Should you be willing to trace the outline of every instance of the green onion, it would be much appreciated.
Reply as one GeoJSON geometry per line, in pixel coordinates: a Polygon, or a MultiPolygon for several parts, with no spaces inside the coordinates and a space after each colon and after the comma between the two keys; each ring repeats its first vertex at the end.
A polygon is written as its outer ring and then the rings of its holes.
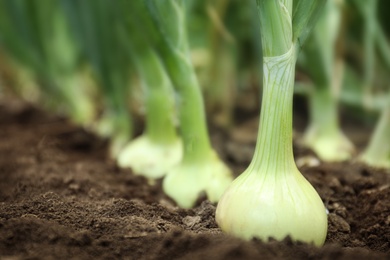
{"type": "MultiPolygon", "coordinates": [[[[373,84],[373,64],[375,49],[376,46],[387,72],[390,70],[390,46],[386,39],[382,26],[380,25],[376,15],[377,11],[377,0],[372,1],[354,1],[359,10],[362,14],[367,25],[365,27],[365,52],[370,52],[365,55],[365,62],[369,63],[365,67],[365,82],[373,84]]],[[[375,167],[390,168],[390,90],[388,87],[386,97],[379,120],[371,137],[368,145],[359,158],[362,161],[367,164],[375,167]]],[[[366,89],[371,97],[372,87],[366,84],[366,89]]]]}
{"type": "Polygon", "coordinates": [[[185,8],[182,0],[164,0],[158,1],[148,0],[146,1],[134,1],[138,6],[139,13],[153,20],[152,25],[146,26],[148,19],[143,23],[145,29],[149,28],[149,39],[158,53],[171,79],[178,98],[178,107],[180,131],[183,142],[183,159],[179,164],[169,171],[163,181],[163,190],[182,207],[189,208],[194,205],[201,192],[205,192],[210,201],[216,202],[220,197],[232,180],[231,172],[227,167],[218,157],[216,153],[211,147],[207,129],[203,100],[196,75],[190,59],[185,23],[185,8]]]}
{"type": "Polygon", "coordinates": [[[254,237],[266,240],[270,237],[280,240],[289,235],[294,240],[299,240],[320,245],[324,243],[327,230],[327,217],[325,208],[318,194],[297,168],[294,161],[292,146],[292,101],[296,59],[299,48],[307,37],[325,1],[257,0],[261,27],[263,58],[263,99],[261,111],[258,136],[254,158],[246,171],[239,176],[230,186],[218,203],[216,214],[217,223],[223,231],[245,239],[250,239],[254,237]]]}
{"type": "Polygon", "coordinates": [[[129,84],[130,60],[122,53],[126,46],[121,40],[120,33],[120,29],[122,25],[122,17],[118,15],[119,11],[114,7],[117,5],[105,0],[61,0],[68,18],[72,26],[73,31],[85,56],[91,65],[104,99],[105,110],[100,120],[95,127],[97,132],[103,136],[111,138],[110,147],[110,153],[111,157],[116,158],[120,151],[132,137],[133,127],[128,105],[127,103],[129,95],[129,84]]]}
{"type": "MultiPolygon", "coordinates": [[[[229,8],[231,1],[225,0],[219,0],[215,1],[210,1],[202,6],[207,10],[209,25],[208,35],[209,55],[209,59],[206,69],[206,79],[203,92],[205,97],[206,109],[211,116],[211,119],[218,125],[224,127],[228,127],[232,125],[233,121],[232,115],[234,107],[234,101],[237,79],[236,57],[237,47],[235,40],[226,27],[227,12],[229,8]]],[[[238,18],[230,15],[230,19],[238,18]]]]}
{"type": "Polygon", "coordinates": [[[377,167],[386,168],[390,168],[390,106],[390,94],[388,94],[387,103],[383,110],[380,118],[368,145],[364,152],[362,154],[359,159],[369,165],[377,167]]]}
{"type": "Polygon", "coordinates": [[[375,59],[375,46],[376,24],[376,12],[378,1],[376,0],[366,1],[368,0],[364,0],[356,1],[352,1],[356,6],[362,15],[364,24],[363,30],[364,64],[364,80],[363,78],[364,85],[363,92],[364,90],[363,102],[366,107],[370,107],[372,102],[372,93],[374,81],[375,59]]]}
{"type": "Polygon", "coordinates": [[[305,71],[307,71],[315,86],[309,94],[310,116],[310,123],[304,135],[304,144],[312,149],[323,161],[341,161],[350,159],[354,150],[353,145],[343,133],[340,128],[338,120],[338,99],[337,94],[339,86],[342,82],[342,77],[337,77],[337,74],[340,69],[337,65],[337,60],[335,51],[336,47],[336,42],[341,22],[341,7],[337,4],[336,0],[329,0],[324,8],[325,10],[309,38],[302,53],[305,57],[303,66],[305,71]]]}
{"type": "Polygon", "coordinates": [[[94,118],[94,107],[81,86],[81,76],[78,70],[80,69],[79,65],[80,53],[74,43],[64,16],[60,7],[58,1],[48,0],[38,1],[18,0],[5,0],[0,2],[0,40],[2,45],[12,57],[13,57],[29,71],[33,73],[37,79],[41,88],[41,93],[44,99],[44,103],[49,104],[58,108],[63,106],[72,119],[78,123],[86,125],[94,118]]]}
{"type": "Polygon", "coordinates": [[[130,1],[124,0],[123,5],[127,18],[125,30],[123,32],[127,42],[129,53],[135,63],[140,76],[143,82],[146,101],[146,130],[144,134],[129,143],[121,152],[118,157],[118,164],[122,167],[130,167],[135,174],[143,175],[151,179],[160,178],[181,161],[182,157],[182,144],[181,140],[176,133],[174,122],[175,116],[173,89],[170,79],[159,57],[143,34],[143,30],[134,7],[134,2],[130,1]]]}

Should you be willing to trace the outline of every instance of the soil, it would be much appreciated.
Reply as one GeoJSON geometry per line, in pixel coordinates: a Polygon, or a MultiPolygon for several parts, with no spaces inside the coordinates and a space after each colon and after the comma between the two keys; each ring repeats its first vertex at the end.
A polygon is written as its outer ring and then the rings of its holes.
{"type": "MultiPolygon", "coordinates": [[[[390,171],[369,168],[354,161],[335,164],[318,163],[312,153],[298,144],[294,144],[296,158],[300,163],[300,170],[318,191],[329,211],[328,238],[321,249],[304,243],[291,241],[288,237],[282,242],[275,241],[263,242],[258,240],[246,241],[231,237],[221,232],[214,220],[215,205],[203,200],[193,210],[178,209],[173,202],[163,194],[160,182],[152,186],[143,178],[132,174],[130,170],[119,169],[106,155],[107,147],[106,142],[61,118],[50,115],[30,105],[1,101],[0,109],[0,259],[7,259],[390,259],[390,171]]],[[[257,125],[256,118],[248,118],[228,133],[212,129],[212,139],[215,146],[237,175],[246,167],[252,156],[256,137],[257,125]]],[[[346,127],[353,141],[362,147],[366,143],[370,132],[364,127],[352,123],[346,127]]],[[[299,140],[298,130],[295,138],[299,140]]]]}

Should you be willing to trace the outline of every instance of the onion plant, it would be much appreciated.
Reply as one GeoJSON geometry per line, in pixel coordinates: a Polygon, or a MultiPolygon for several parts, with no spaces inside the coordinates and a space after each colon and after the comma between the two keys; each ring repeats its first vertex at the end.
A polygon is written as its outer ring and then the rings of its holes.
{"type": "Polygon", "coordinates": [[[163,188],[166,194],[176,201],[179,206],[186,208],[192,207],[201,193],[205,192],[211,201],[217,201],[232,179],[231,173],[227,166],[221,161],[211,146],[207,128],[203,100],[196,75],[190,59],[188,42],[186,33],[185,12],[184,2],[180,0],[166,0],[156,1],[150,0],[142,1],[132,1],[132,7],[139,15],[139,19],[145,18],[139,23],[143,25],[144,34],[148,35],[149,41],[160,57],[171,80],[177,97],[179,128],[183,143],[183,157],[180,163],[168,171],[163,181],[163,188]]]}
{"type": "Polygon", "coordinates": [[[382,26],[379,22],[376,8],[378,4],[376,0],[372,1],[349,0],[347,5],[348,17],[354,17],[348,20],[344,37],[347,41],[346,46],[350,47],[344,50],[344,56],[349,57],[348,62],[344,62],[344,79],[339,98],[340,102],[353,109],[352,113],[359,115],[365,114],[366,116],[368,111],[372,114],[381,110],[386,102],[386,95],[380,94],[381,90],[381,82],[380,73],[387,66],[387,60],[389,60],[389,54],[386,50],[388,43],[382,26]]]}
{"type": "MultiPolygon", "coordinates": [[[[230,32],[226,22],[228,18],[236,20],[237,16],[227,16],[232,2],[228,0],[218,0],[216,1],[209,1],[203,6],[206,10],[209,22],[209,29],[207,35],[208,41],[209,61],[206,67],[207,72],[204,93],[206,104],[206,108],[213,117],[215,123],[225,127],[231,126],[233,118],[232,117],[237,80],[236,56],[237,52],[237,45],[236,40],[230,32]]],[[[244,2],[243,6],[247,5],[244,2]]]]}
{"type": "Polygon", "coordinates": [[[182,142],[176,132],[175,120],[174,95],[172,83],[160,58],[147,39],[143,34],[143,29],[142,25],[138,19],[139,15],[135,12],[136,8],[133,8],[134,2],[122,1],[123,6],[117,5],[126,13],[120,14],[127,18],[122,32],[127,44],[129,53],[136,66],[143,83],[145,96],[146,110],[146,129],[144,134],[130,142],[121,152],[118,157],[118,162],[119,166],[132,168],[133,172],[147,177],[153,179],[161,177],[181,161],[182,155],[182,142]]]}
{"type": "Polygon", "coordinates": [[[379,120],[373,134],[367,147],[364,151],[360,157],[360,160],[371,166],[386,168],[390,168],[390,90],[387,99],[387,103],[382,112],[379,120]]]}
{"type": "Polygon", "coordinates": [[[354,3],[360,12],[362,16],[363,20],[363,40],[364,60],[363,67],[364,65],[363,88],[364,93],[363,100],[364,104],[367,108],[371,107],[372,97],[372,92],[374,83],[375,53],[375,41],[377,12],[378,1],[376,0],[369,1],[365,0],[361,1],[357,1],[355,0],[354,3]]]}
{"type": "Polygon", "coordinates": [[[4,0],[0,2],[0,37],[1,45],[7,52],[13,58],[29,73],[31,72],[35,77],[41,90],[44,104],[64,110],[74,121],[85,125],[92,121],[94,116],[94,106],[82,87],[82,78],[79,72],[80,68],[79,63],[80,57],[80,53],[73,41],[63,13],[57,0],[30,1],[26,0],[4,0]]]}
{"type": "Polygon", "coordinates": [[[187,22],[191,51],[192,61],[195,67],[202,90],[209,120],[219,127],[228,128],[232,126],[234,121],[233,113],[235,102],[243,92],[254,85],[255,73],[254,65],[258,59],[257,55],[252,55],[252,50],[256,47],[255,40],[259,39],[257,32],[254,37],[254,26],[258,24],[253,22],[255,16],[252,4],[256,4],[251,0],[241,0],[237,1],[223,0],[217,0],[213,1],[205,0],[196,0],[192,5],[189,11],[187,22]]]}
{"type": "Polygon", "coordinates": [[[72,26],[73,32],[86,58],[90,63],[102,94],[105,108],[102,116],[96,125],[96,131],[105,137],[110,137],[111,141],[110,148],[110,155],[115,159],[119,152],[132,137],[133,127],[130,113],[128,105],[129,89],[129,81],[130,61],[124,53],[126,46],[121,40],[120,31],[122,19],[114,5],[111,1],[103,0],[61,0],[67,15],[68,19],[72,26]]]}
{"type": "MultiPolygon", "coordinates": [[[[377,0],[369,1],[353,1],[362,15],[365,23],[364,32],[365,60],[365,70],[364,78],[366,93],[367,95],[372,96],[374,80],[374,71],[375,51],[377,50],[380,55],[382,64],[390,72],[390,45],[387,40],[383,29],[377,18],[377,0]]],[[[386,99],[385,103],[382,108],[381,114],[372,136],[367,147],[363,152],[359,158],[363,162],[372,166],[377,167],[390,168],[390,88],[388,85],[387,94],[384,95],[386,99]]]]}
{"type": "Polygon", "coordinates": [[[235,179],[221,198],[217,206],[216,217],[217,222],[223,231],[245,239],[258,238],[265,240],[271,237],[280,240],[289,235],[294,240],[299,240],[320,245],[324,243],[327,231],[327,219],[326,210],[318,194],[308,181],[301,174],[294,162],[292,146],[292,102],[296,60],[299,49],[307,37],[325,2],[326,1],[296,0],[257,0],[262,40],[263,62],[263,93],[258,136],[255,153],[251,163],[245,172],[235,179]]]}
{"type": "Polygon", "coordinates": [[[323,161],[341,161],[350,159],[354,151],[353,145],[340,129],[338,115],[338,92],[343,78],[337,74],[342,74],[342,70],[337,64],[336,43],[338,36],[341,23],[341,2],[337,0],[329,0],[326,5],[323,13],[308,40],[303,51],[302,65],[313,82],[314,86],[309,93],[309,103],[310,123],[304,135],[304,144],[312,149],[323,161]]]}

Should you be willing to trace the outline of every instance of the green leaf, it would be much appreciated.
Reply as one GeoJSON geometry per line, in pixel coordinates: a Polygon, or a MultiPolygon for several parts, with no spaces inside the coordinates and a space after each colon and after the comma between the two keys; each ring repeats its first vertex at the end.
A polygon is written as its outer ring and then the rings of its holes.
{"type": "Polygon", "coordinates": [[[388,69],[390,70],[390,45],[386,38],[385,32],[384,32],[382,27],[377,20],[376,25],[376,31],[375,29],[376,35],[375,34],[376,39],[376,43],[380,54],[380,57],[383,61],[387,68],[388,69]]]}
{"type": "Polygon", "coordinates": [[[153,0],[146,0],[147,6],[150,13],[160,32],[169,45],[175,49],[178,49],[182,51],[186,51],[187,47],[186,25],[185,20],[185,16],[186,10],[182,0],[161,0],[157,1],[153,0]]]}
{"type": "Polygon", "coordinates": [[[298,41],[301,47],[305,41],[316,23],[317,19],[318,19],[327,0],[294,0],[293,11],[292,23],[293,29],[293,36],[294,42],[298,41]]]}
{"type": "Polygon", "coordinates": [[[291,47],[293,42],[292,39],[292,34],[291,15],[288,10],[291,4],[292,0],[288,1],[261,0],[257,0],[257,3],[260,21],[260,27],[262,38],[262,44],[263,52],[266,57],[277,56],[281,55],[287,52],[291,47]]]}

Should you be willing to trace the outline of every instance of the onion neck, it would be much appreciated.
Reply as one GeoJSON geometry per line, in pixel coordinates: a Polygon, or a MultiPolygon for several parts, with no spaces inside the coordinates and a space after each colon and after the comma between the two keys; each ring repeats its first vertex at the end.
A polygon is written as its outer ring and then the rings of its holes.
{"type": "Polygon", "coordinates": [[[296,58],[294,45],[292,45],[289,51],[282,55],[271,57],[264,57],[263,64],[263,93],[258,137],[256,146],[255,155],[249,168],[249,172],[255,172],[263,174],[283,174],[297,170],[294,160],[292,146],[292,105],[296,58]]]}

